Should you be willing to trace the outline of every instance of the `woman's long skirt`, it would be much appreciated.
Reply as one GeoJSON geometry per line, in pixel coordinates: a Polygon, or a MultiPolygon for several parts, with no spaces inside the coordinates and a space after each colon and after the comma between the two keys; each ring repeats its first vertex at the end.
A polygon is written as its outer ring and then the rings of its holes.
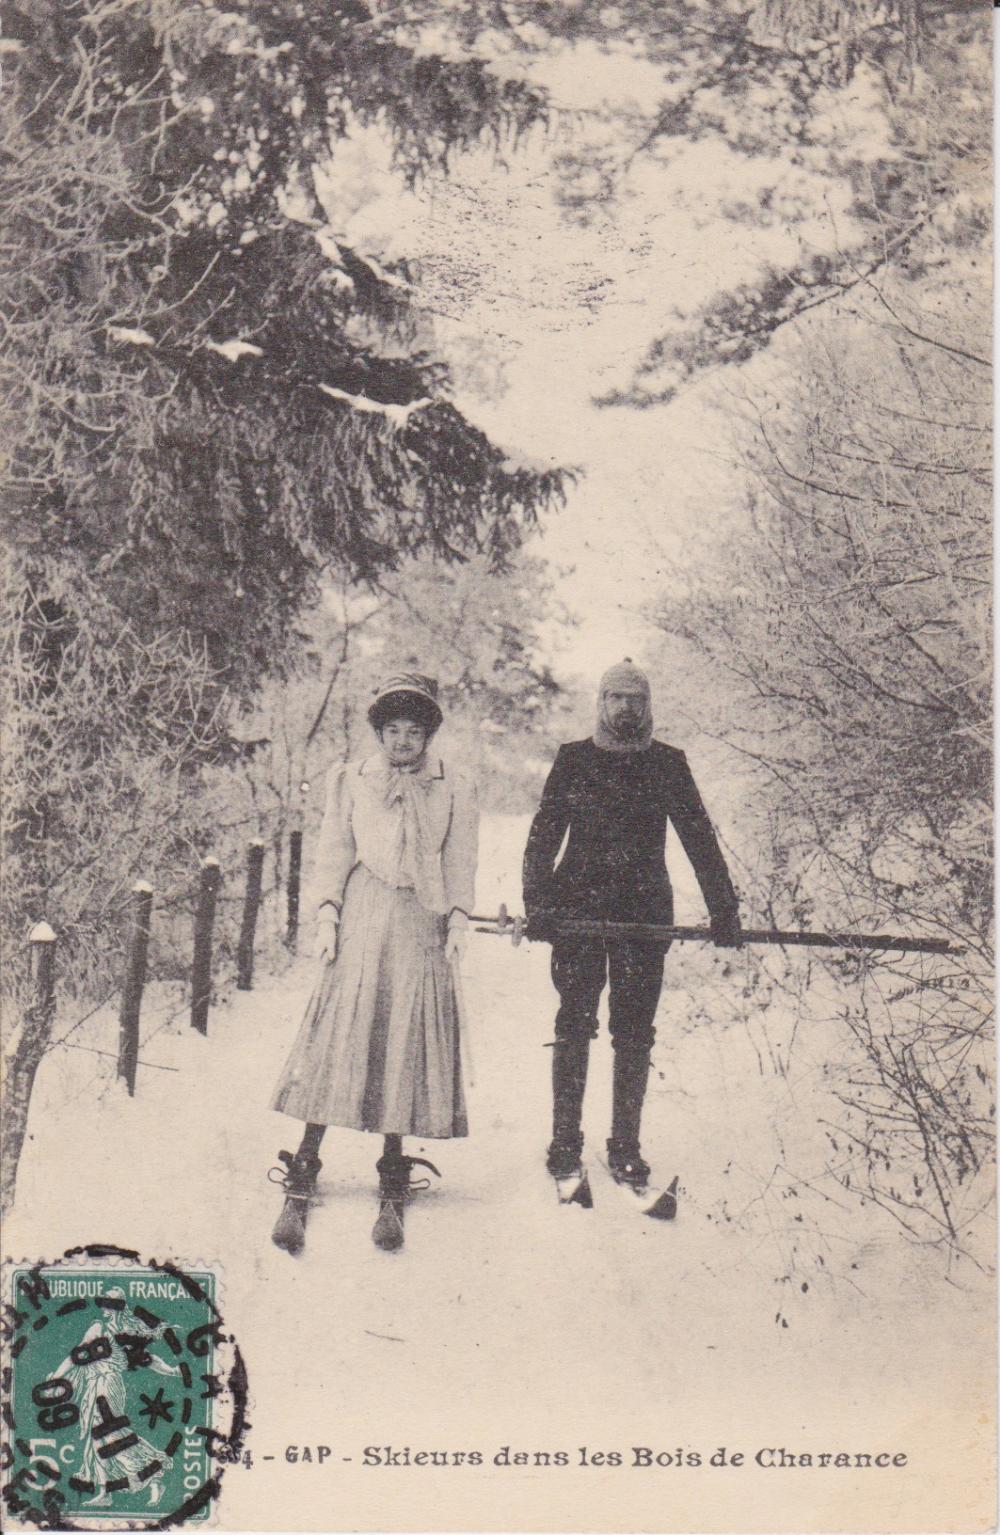
{"type": "Polygon", "coordinates": [[[325,965],[270,1106],[306,1122],[394,1134],[441,1138],[464,1136],[468,1133],[461,1069],[458,1014],[452,977],[444,953],[446,919],[421,907],[412,890],[388,887],[360,863],[349,878],[343,903],[335,962],[325,965]]]}

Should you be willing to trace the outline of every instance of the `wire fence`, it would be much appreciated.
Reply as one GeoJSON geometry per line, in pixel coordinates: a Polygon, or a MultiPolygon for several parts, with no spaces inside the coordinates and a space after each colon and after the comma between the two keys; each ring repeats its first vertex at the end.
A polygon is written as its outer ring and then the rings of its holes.
{"type": "MultiPolygon", "coordinates": [[[[50,1020],[50,1031],[42,1028],[36,1050],[38,1061],[61,1048],[116,1061],[116,1078],[124,1077],[132,1095],[138,1068],[173,1071],[180,1068],[147,1059],[149,1043],[189,1013],[193,1029],[206,1033],[212,997],[227,987],[251,990],[261,913],[270,917],[270,944],[278,940],[286,953],[296,953],[301,895],[302,829],[290,830],[285,860],[273,838],[254,837],[246,847],[242,870],[226,870],[211,855],[202,859],[199,875],[155,894],[149,884],[137,882],[119,916],[129,915],[129,933],[120,958],[121,978],[88,1005],[83,1013],[57,1032],[55,976],[60,939],[44,921],[35,925],[29,940],[34,996],[25,1016],[50,1020]],[[184,962],[185,975],[162,982],[183,992],[151,1003],[145,992],[149,947],[157,917],[173,920],[187,914],[192,920],[190,959],[184,962]],[[119,1048],[104,1049],[83,1033],[91,1022],[118,1002],[119,1048]],[[220,908],[238,917],[238,929],[230,917],[225,928],[216,924],[220,908]],[[270,851],[271,878],[264,883],[263,870],[270,851]],[[223,889],[224,872],[236,883],[237,889],[223,889]]],[[[103,1069],[83,1083],[67,1102],[91,1090],[108,1075],[103,1069]]],[[[261,824],[259,812],[230,825],[261,824]]]]}

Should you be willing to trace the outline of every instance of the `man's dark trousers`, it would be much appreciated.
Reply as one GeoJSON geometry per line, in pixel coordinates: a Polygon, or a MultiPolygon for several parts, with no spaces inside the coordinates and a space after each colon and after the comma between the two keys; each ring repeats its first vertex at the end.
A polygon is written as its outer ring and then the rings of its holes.
{"type": "Polygon", "coordinates": [[[649,1066],[649,1054],[655,1039],[654,1020],[660,996],[667,945],[589,938],[558,939],[552,944],[551,975],[561,1002],[556,1016],[553,1064],[554,1107],[553,1140],[569,1147],[582,1143],[579,1127],[586,1081],[590,1040],[598,1034],[597,1008],[606,984],[609,988],[609,1023],[615,1062],[612,1140],[637,1145],[642,1106],[649,1066]]]}
{"type": "Polygon", "coordinates": [[[554,1026],[557,1041],[583,1035],[591,1039],[597,1035],[597,1008],[606,983],[609,987],[609,1024],[613,1048],[650,1050],[655,1040],[654,1020],[660,996],[667,944],[636,943],[619,940],[607,941],[601,938],[561,938],[552,943],[551,970],[553,983],[561,999],[554,1026]]]}

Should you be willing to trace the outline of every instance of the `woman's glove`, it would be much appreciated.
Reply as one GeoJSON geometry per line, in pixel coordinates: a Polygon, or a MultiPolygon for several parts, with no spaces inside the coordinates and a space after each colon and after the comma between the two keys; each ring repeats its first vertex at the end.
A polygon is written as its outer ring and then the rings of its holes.
{"type": "Polygon", "coordinates": [[[320,910],[317,920],[316,927],[315,954],[320,961],[329,964],[336,958],[338,937],[339,910],[331,904],[325,904],[320,910]]]}
{"type": "Polygon", "coordinates": [[[456,910],[451,913],[448,920],[447,933],[445,948],[445,957],[448,962],[460,964],[464,957],[467,943],[468,916],[463,912],[456,910]]]}

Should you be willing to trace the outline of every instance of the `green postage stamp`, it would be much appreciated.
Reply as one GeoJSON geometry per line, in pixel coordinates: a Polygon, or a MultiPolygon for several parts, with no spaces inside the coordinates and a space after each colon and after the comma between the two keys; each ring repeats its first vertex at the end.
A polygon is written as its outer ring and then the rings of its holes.
{"type": "Polygon", "coordinates": [[[3,1502],[8,1521],[44,1528],[162,1525],[207,1519],[225,1467],[240,1455],[245,1422],[245,1382],[239,1353],[223,1325],[218,1307],[217,1274],[203,1267],[186,1272],[171,1263],[140,1263],[134,1254],[103,1247],[82,1250],[53,1263],[9,1265],[4,1275],[3,1465],[3,1502]]]}

